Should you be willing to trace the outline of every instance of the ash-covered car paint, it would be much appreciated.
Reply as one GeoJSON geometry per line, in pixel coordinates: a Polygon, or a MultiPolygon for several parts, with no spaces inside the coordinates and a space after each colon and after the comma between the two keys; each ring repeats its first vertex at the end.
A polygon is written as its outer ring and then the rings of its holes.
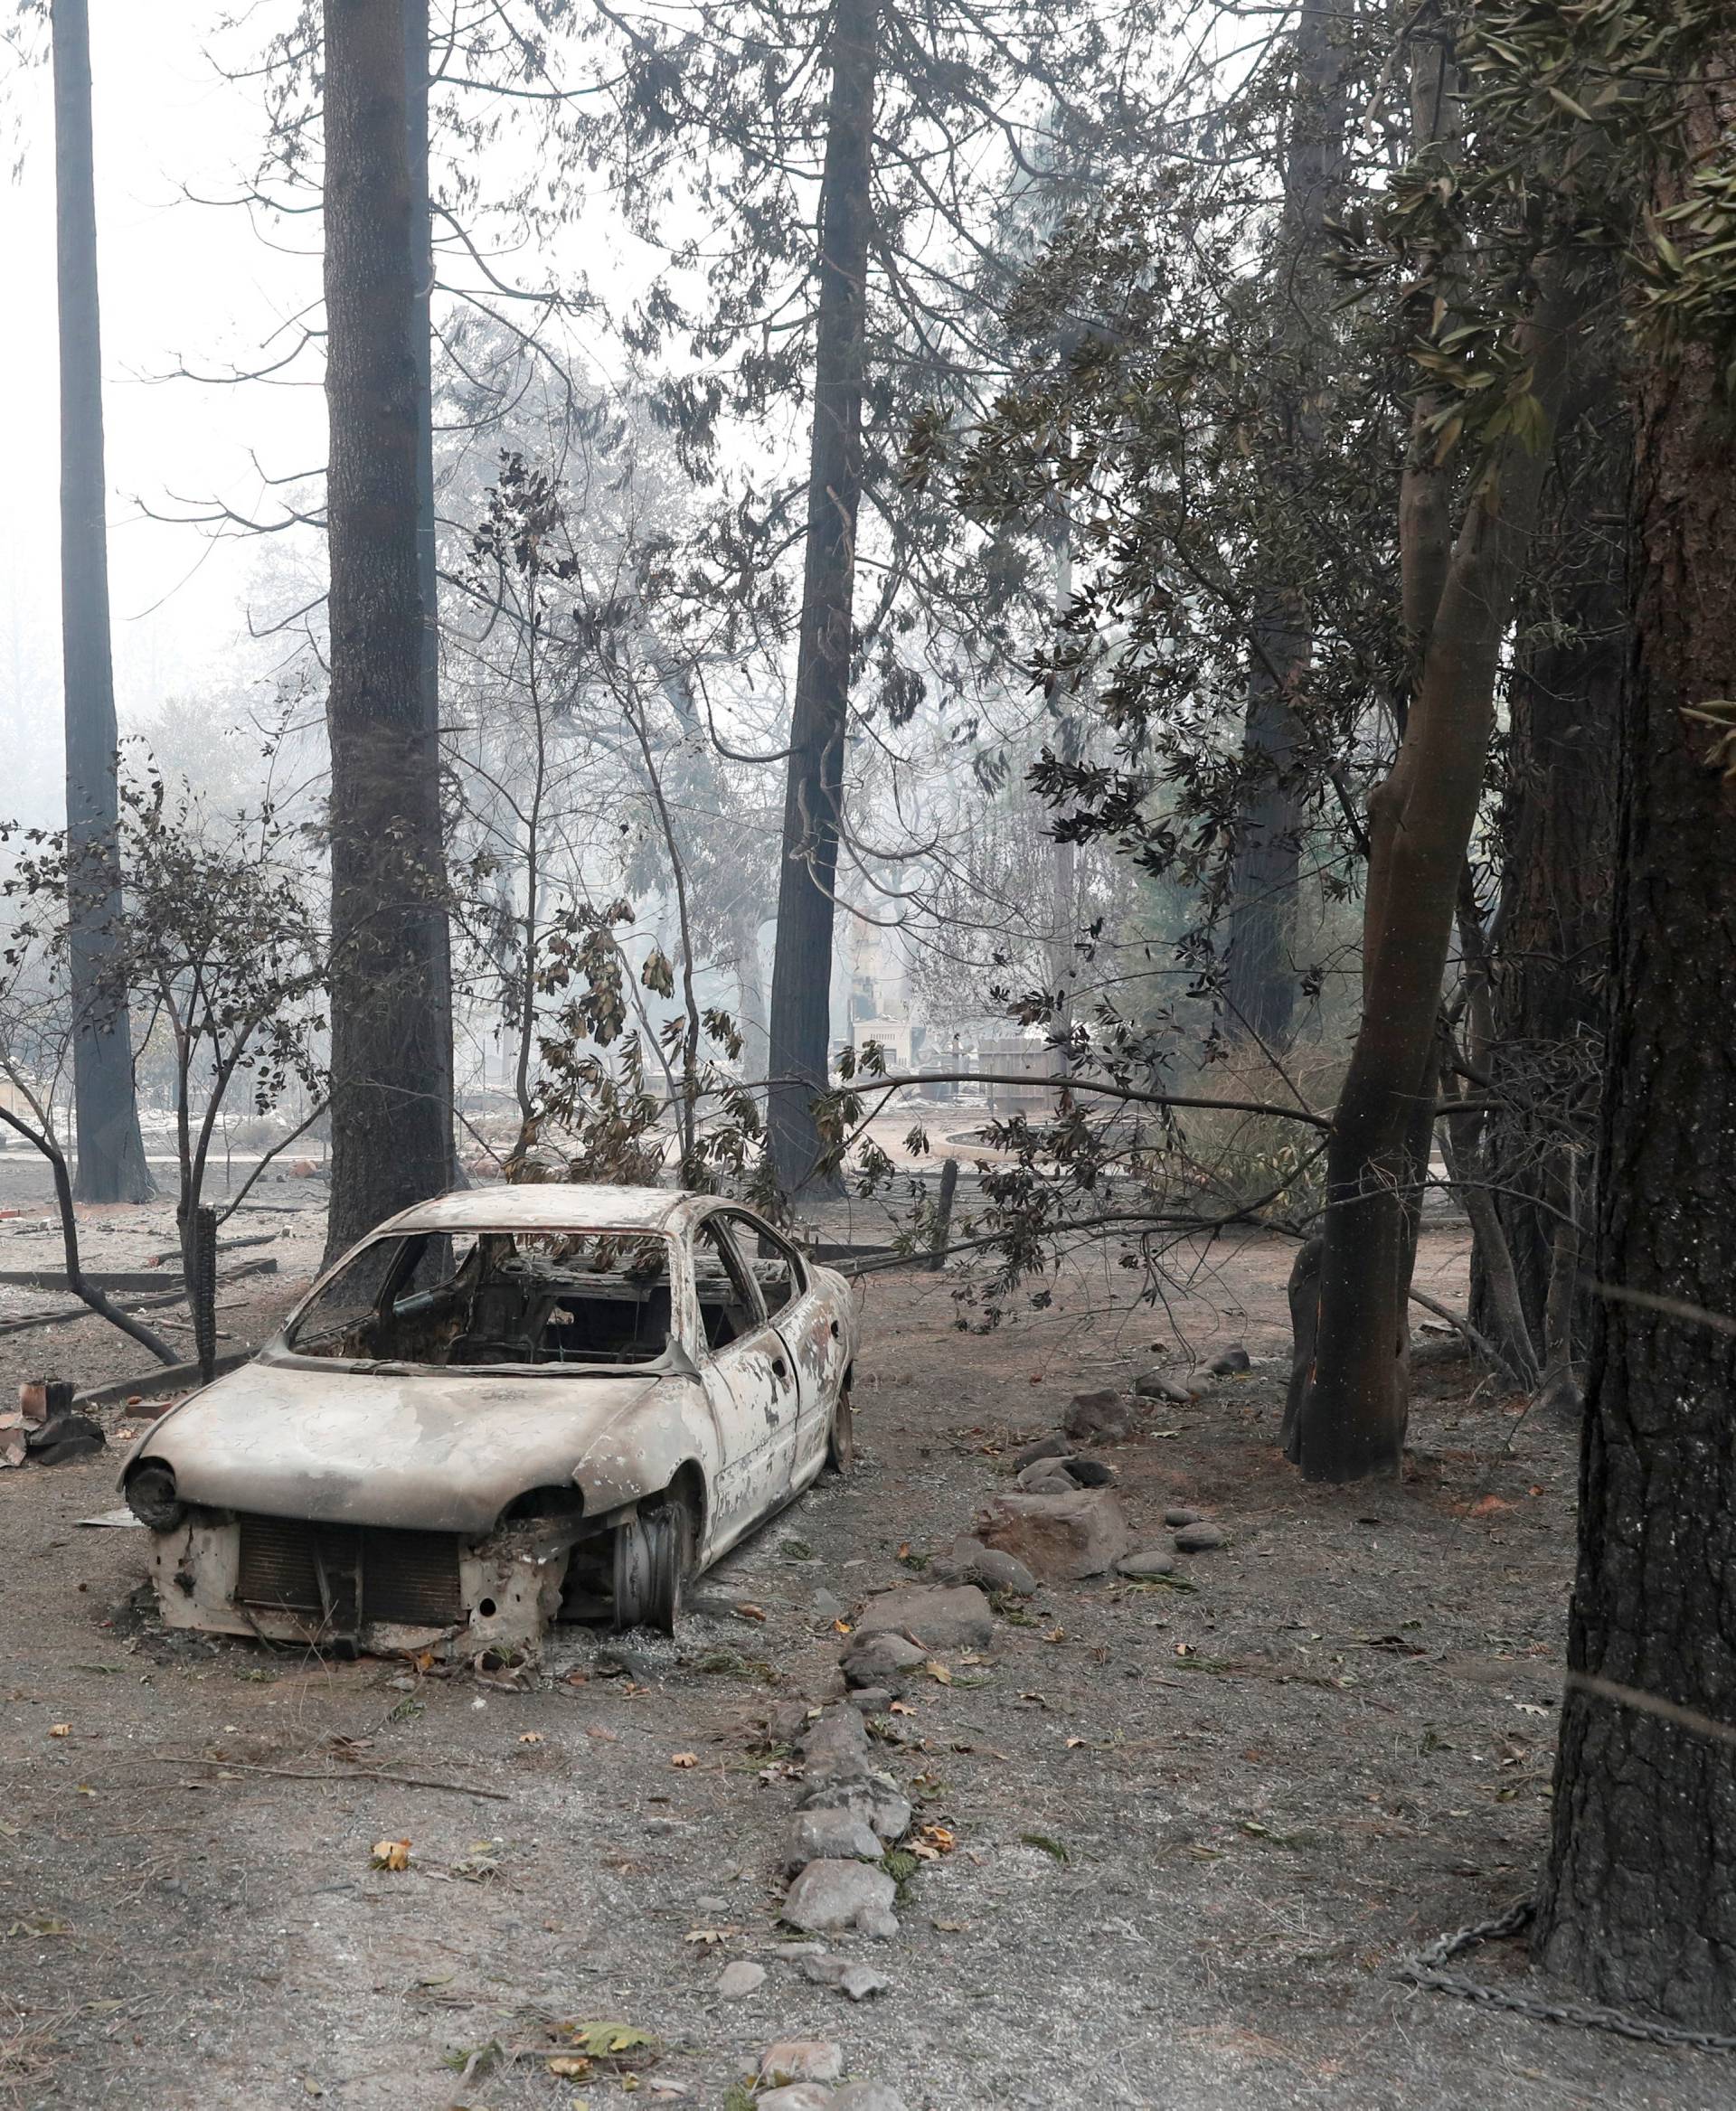
{"type": "Polygon", "coordinates": [[[673,1626],[683,1583],[853,1451],[849,1382],[856,1331],[849,1286],[739,1204],[669,1191],[541,1184],[452,1193],[396,1216],[329,1269],[258,1358],[179,1404],[142,1434],[125,1463],[120,1486],[154,1538],[153,1574],[167,1625],[352,1649],[524,1658],[559,1616],[673,1626]]]}

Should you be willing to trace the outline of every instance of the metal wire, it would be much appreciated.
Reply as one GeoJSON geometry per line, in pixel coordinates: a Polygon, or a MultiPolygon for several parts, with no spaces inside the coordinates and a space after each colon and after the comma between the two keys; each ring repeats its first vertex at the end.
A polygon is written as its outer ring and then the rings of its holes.
{"type": "Polygon", "coordinates": [[[1736,2052],[1736,2035],[1698,2031],[1591,2004],[1551,2002],[1536,1995],[1495,1987],[1441,1968],[1451,1959],[1488,1942],[1522,1933],[1535,1918],[1536,1901],[1524,1899],[1491,1919],[1464,1927],[1436,1938],[1395,1967],[1391,1976],[1399,1982],[1543,2021],[1578,2026],[1637,2041],[1715,2052],[1736,2052]]]}

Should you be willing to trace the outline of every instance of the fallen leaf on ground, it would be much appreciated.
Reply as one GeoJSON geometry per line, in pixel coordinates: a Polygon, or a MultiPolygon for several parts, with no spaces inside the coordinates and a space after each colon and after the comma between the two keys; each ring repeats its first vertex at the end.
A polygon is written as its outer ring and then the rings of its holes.
{"type": "Polygon", "coordinates": [[[619,1742],[619,1734],[613,1729],[601,1726],[588,1726],[585,1734],[595,1740],[609,1742],[619,1742]]]}
{"type": "Polygon", "coordinates": [[[592,2057],[616,2056],[630,2050],[654,2047],[657,2041],[654,2035],[637,2027],[616,2021],[583,2021],[569,2026],[569,2033],[575,2046],[592,2057]]]}
{"type": "Polygon", "coordinates": [[[535,1730],[527,1730],[520,1734],[517,1741],[522,1745],[535,1745],[545,1741],[544,1733],[535,1730]]]}
{"type": "Polygon", "coordinates": [[[942,1663],[937,1660],[930,1659],[925,1663],[923,1668],[928,1675],[939,1682],[950,1685],[953,1682],[951,1672],[942,1663]]]}
{"type": "Polygon", "coordinates": [[[741,1602],[733,1607],[737,1616],[754,1621],[764,1621],[767,1616],[763,1608],[753,1602],[741,1602]]]}
{"type": "Polygon", "coordinates": [[[673,1756],[671,1763],[674,1767],[680,1769],[693,1768],[698,1765],[698,1756],[692,1752],[682,1752],[673,1756]]]}
{"type": "Polygon", "coordinates": [[[589,2058],[581,2055],[561,2055],[548,2059],[546,2072],[554,2077],[576,2079],[584,2078],[590,2074],[592,2063],[589,2058]]]}
{"type": "Polygon", "coordinates": [[[1484,1496],[1470,1506],[1469,1514],[1474,1517],[1483,1517],[1510,1511],[1514,1507],[1513,1503],[1491,1494],[1484,1496]]]}
{"type": "Polygon", "coordinates": [[[889,1704],[889,1712],[908,1715],[914,1715],[916,1711],[914,1708],[902,1701],[895,1700],[889,1704]]]}
{"type": "Polygon", "coordinates": [[[401,1871],[408,1868],[410,1857],[410,1842],[409,1837],[398,1840],[381,1840],[373,1844],[371,1854],[373,1867],[385,1871],[401,1871]]]}
{"type": "Polygon", "coordinates": [[[1079,1748],[1086,1745],[1087,1741],[1084,1738],[1075,1736],[1068,1738],[1065,1741],[1067,1749],[1079,1748]]]}
{"type": "Polygon", "coordinates": [[[71,1736],[71,1725],[63,1722],[50,1725],[47,1735],[54,1739],[62,1739],[71,1736]]]}

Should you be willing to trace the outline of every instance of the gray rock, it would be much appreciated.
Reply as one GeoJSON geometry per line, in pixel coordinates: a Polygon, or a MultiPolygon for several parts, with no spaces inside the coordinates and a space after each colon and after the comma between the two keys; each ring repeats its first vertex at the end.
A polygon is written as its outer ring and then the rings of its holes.
{"type": "Polygon", "coordinates": [[[866,1770],[854,1778],[825,1780],[816,1785],[802,1797],[799,1807],[803,1811],[847,1810],[862,1819],[884,1841],[897,1840],[909,1829],[913,1814],[912,1806],[888,1774],[866,1770]]]}
{"type": "Polygon", "coordinates": [[[1212,1363],[1209,1368],[1212,1375],[1224,1376],[1247,1373],[1251,1368],[1251,1360],[1246,1347],[1239,1343],[1227,1347],[1212,1363]]]}
{"type": "Polygon", "coordinates": [[[718,1895],[705,1895],[695,1899],[695,1909],[701,1913],[715,1916],[720,1916],[729,1913],[730,1902],[727,1898],[718,1895]]]}
{"type": "Polygon", "coordinates": [[[768,1739],[774,1745],[794,1745],[806,1734],[809,1720],[807,1702],[800,1699],[778,1702],[770,1710],[767,1720],[768,1739]]]}
{"type": "Polygon", "coordinates": [[[895,1914],[889,1909],[875,1909],[861,1914],[857,1924],[862,1933],[873,1939],[894,1940],[900,1933],[900,1924],[895,1914]]]}
{"type": "Polygon", "coordinates": [[[1130,1432],[1130,1409],[1121,1395],[1112,1388],[1075,1395],[1062,1421],[1063,1433],[1074,1439],[1097,1444],[1123,1441],[1130,1432]]]}
{"type": "Polygon", "coordinates": [[[678,1828],[675,1821],[663,1816],[651,1816],[645,1820],[643,1829],[646,1835],[652,1837],[664,1837],[675,1833],[678,1828]]]}
{"type": "Polygon", "coordinates": [[[1009,1593],[1017,1596],[1031,1596],[1038,1588],[1037,1579],[1021,1560],[996,1549],[985,1548],[975,1563],[975,1580],[989,1590],[1009,1593]]]}
{"type": "Polygon", "coordinates": [[[860,2002],[890,1989],[891,1980],[873,1967],[839,1956],[826,1954],[806,1960],[802,1967],[804,1975],[815,1984],[843,1992],[853,2001],[860,2002]]]}
{"type": "Polygon", "coordinates": [[[1203,1513],[1195,1509],[1181,1506],[1169,1508],[1165,1513],[1165,1523],[1173,1528],[1195,1523],[1202,1521],[1203,1513]]]}
{"type": "Polygon", "coordinates": [[[1228,1536],[1219,1525],[1206,1522],[1200,1522],[1184,1526],[1176,1531],[1175,1542],[1178,1552],[1194,1553],[1221,1548],[1226,1544],[1228,1536]]]}
{"type": "Polygon", "coordinates": [[[1049,1582],[1078,1579],[1106,1572],[1133,1544],[1131,1530],[1119,1500],[1111,1490],[1080,1490],[1070,1495],[1024,1494],[991,1498],[977,1517],[978,1531],[987,1545],[1018,1559],[1035,1578],[1049,1582]]]}
{"type": "Polygon", "coordinates": [[[863,1860],[877,1863],[882,1852],[881,1841],[865,1820],[846,1807],[824,1807],[798,1813],[793,1823],[786,1851],[786,1868],[793,1872],[814,1861],[863,1860]]]}
{"type": "MultiPolygon", "coordinates": [[[[830,2111],[906,2111],[904,2100],[888,2086],[873,2082],[859,2082],[848,2085],[832,2095],[830,2111]]],[[[761,2097],[758,2101],[761,2106],[769,2100],[761,2097]]]]}
{"type": "Polygon", "coordinates": [[[1066,1456],[1071,1448],[1069,1441],[1058,1433],[1037,1439],[1024,1447],[1015,1455],[1013,1463],[1016,1472],[1040,1461],[1066,1456]]]}
{"type": "Polygon", "coordinates": [[[897,1893],[894,1880],[882,1869],[857,1861],[817,1861],[809,1864],[794,1880],[784,1901],[781,1918],[807,1933],[829,1934],[857,1925],[868,1931],[863,1917],[874,1918],[889,1914],[897,1893]]]}
{"type": "Polygon", "coordinates": [[[756,2094],[753,2100],[757,2111],[828,2111],[835,2100],[833,2091],[810,2083],[799,2083],[756,2094]]]}
{"type": "Polygon", "coordinates": [[[809,1959],[822,1957],[827,1954],[826,1946],[820,1942],[787,1941],[780,1943],[775,1954],[778,1961],[802,1963],[809,1959]]]}
{"type": "Polygon", "coordinates": [[[1114,1564],[1117,1573],[1129,1578],[1139,1579],[1166,1576],[1174,1572],[1175,1562],[1175,1553],[1167,1549],[1152,1548],[1136,1551],[1122,1557],[1114,1564]]]}
{"type": "Polygon", "coordinates": [[[809,1778],[851,1776],[868,1769],[870,1747],[860,1711],[839,1706],[826,1709],[817,1720],[811,1721],[798,1742],[798,1751],[809,1778]]]}
{"type": "Polygon", "coordinates": [[[945,1649],[985,1646],[993,1636],[993,1611],[980,1589],[970,1585],[942,1588],[924,1587],[894,1590],[869,1601],[857,1626],[859,1635],[906,1635],[929,1654],[945,1649]]]}
{"type": "Polygon", "coordinates": [[[1076,1484],[1086,1487],[1108,1486],[1118,1479],[1116,1469],[1106,1461],[1082,1456],[1070,1458],[1064,1462],[1064,1472],[1076,1484]]]}
{"type": "Polygon", "coordinates": [[[760,2084],[776,2087],[794,2083],[827,2083],[837,2080],[843,2070],[843,2049],[836,2041],[815,2040],[779,2040],[769,2047],[762,2057],[760,2069],[760,2084]]]}
{"type": "Polygon", "coordinates": [[[896,1692],[901,1690],[901,1675],[922,1665],[928,1652],[900,1635],[886,1633],[873,1633],[864,1636],[853,1636],[841,1655],[841,1667],[847,1682],[854,1686],[887,1684],[896,1692]]]}
{"type": "Polygon", "coordinates": [[[829,1623],[841,1617],[845,1610],[843,1601],[829,1590],[820,1589],[814,1593],[810,1607],[812,1616],[829,1623]]]}
{"type": "Polygon", "coordinates": [[[885,1710],[898,1695],[891,1687],[864,1687],[853,1690],[847,1696],[847,1703],[864,1714],[877,1713],[885,1710]]]}
{"type": "Polygon", "coordinates": [[[1192,1397],[1185,1388],[1158,1370],[1148,1370],[1136,1376],[1132,1389],[1140,1398],[1175,1404],[1187,1404],[1192,1397]]]}
{"type": "Polygon", "coordinates": [[[1080,1485],[1065,1469],[1052,1462],[1042,1462],[1037,1465],[1027,1469],[1018,1476],[1017,1484],[1021,1492],[1039,1495],[1066,1494],[1074,1491],[1080,1485]]]}
{"type": "Polygon", "coordinates": [[[717,1992],[722,1998],[734,2000],[744,1998],[757,1992],[766,1980],[767,1974],[764,1965],[746,1960],[738,1960],[731,1963],[724,1969],[718,1981],[717,1992]]]}

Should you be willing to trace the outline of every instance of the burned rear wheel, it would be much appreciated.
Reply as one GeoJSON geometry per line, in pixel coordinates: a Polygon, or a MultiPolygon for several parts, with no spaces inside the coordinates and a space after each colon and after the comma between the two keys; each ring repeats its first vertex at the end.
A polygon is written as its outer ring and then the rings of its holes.
{"type": "Polygon", "coordinates": [[[827,1439],[826,1467],[828,1472],[843,1476],[850,1475],[854,1469],[855,1460],[853,1407],[850,1390],[847,1386],[841,1389],[834,1411],[827,1439]]]}
{"type": "Polygon", "coordinates": [[[642,1505],[635,1521],[618,1527],[614,1535],[613,1588],[614,1624],[618,1631],[643,1626],[673,1635],[680,1612],[684,1582],[691,1559],[692,1524],[688,1507],[680,1497],[668,1494],[653,1506],[642,1505]]]}

